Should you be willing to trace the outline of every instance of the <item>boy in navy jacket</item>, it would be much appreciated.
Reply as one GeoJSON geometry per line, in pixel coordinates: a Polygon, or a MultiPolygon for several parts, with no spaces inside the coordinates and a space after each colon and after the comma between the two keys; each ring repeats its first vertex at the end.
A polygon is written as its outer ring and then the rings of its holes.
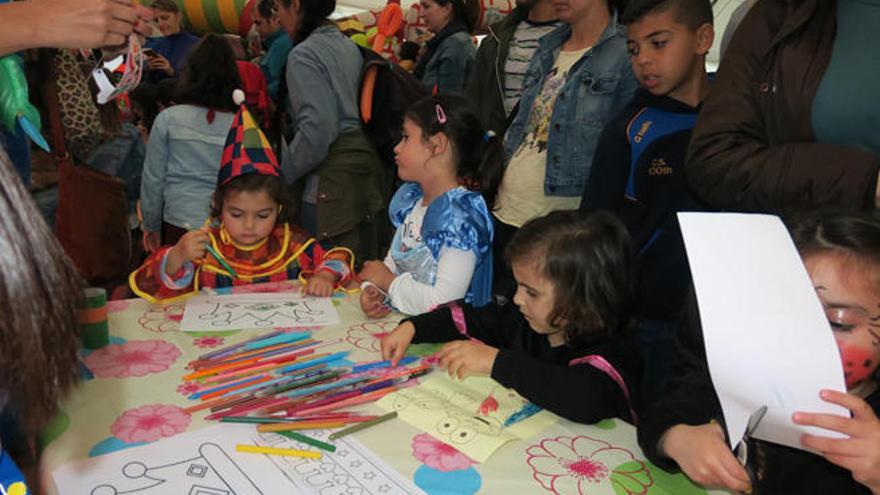
{"type": "Polygon", "coordinates": [[[705,59],[714,39],[712,6],[709,0],[632,0],[621,19],[627,27],[627,46],[633,71],[641,86],[630,104],[604,128],[594,157],[591,175],[585,187],[581,210],[609,210],[617,214],[629,229],[639,257],[639,278],[636,311],[638,325],[637,340],[645,365],[642,386],[642,396],[645,406],[658,397],[671,370],[674,356],[674,340],[681,305],[690,282],[690,274],[675,212],[703,209],[690,192],[683,176],[687,147],[699,108],[709,89],[709,78],[705,69],[705,59]]]}

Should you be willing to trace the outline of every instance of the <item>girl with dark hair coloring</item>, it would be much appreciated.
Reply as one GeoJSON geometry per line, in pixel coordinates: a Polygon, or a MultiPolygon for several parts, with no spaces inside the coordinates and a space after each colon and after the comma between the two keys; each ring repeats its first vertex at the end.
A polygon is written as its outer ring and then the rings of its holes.
{"type": "MultiPolygon", "coordinates": [[[[841,433],[841,438],[807,435],[801,437],[802,445],[814,453],[750,438],[745,448],[748,452],[746,465],[742,466],[730,449],[721,424],[725,420],[708,372],[696,306],[691,306],[682,335],[681,366],[666,394],[648,412],[638,431],[640,445],[651,461],[667,469],[679,468],[698,484],[757,494],[803,493],[842,494],[880,493],[880,391],[878,387],[878,365],[880,361],[880,222],[866,215],[825,213],[796,221],[791,233],[823,306],[842,359],[847,393],[828,390],[816,391],[822,399],[850,410],[853,416],[796,412],[791,419],[797,424],[814,426],[841,433]]],[[[782,354],[792,349],[778,349],[782,354]]]]}
{"type": "MultiPolygon", "coordinates": [[[[53,234],[45,223],[39,210],[13,170],[4,151],[0,148],[0,249],[3,253],[0,259],[0,302],[5,314],[0,323],[0,357],[4,365],[0,369],[0,406],[4,416],[15,418],[27,438],[34,438],[56,414],[59,402],[77,381],[77,352],[79,348],[77,312],[82,292],[81,280],[53,234]]],[[[5,450],[0,450],[0,478],[7,482],[15,478],[17,470],[5,450]]]]}
{"type": "Polygon", "coordinates": [[[290,142],[282,142],[282,171],[288,185],[304,178],[301,220],[303,226],[321,239],[350,248],[365,260],[380,257],[380,238],[386,224],[381,218],[391,190],[391,177],[374,147],[361,128],[358,102],[360,80],[363,58],[358,47],[327,18],[335,9],[336,0],[277,0],[279,20],[286,31],[297,43],[288,55],[286,79],[293,136],[290,142]]]}
{"type": "Polygon", "coordinates": [[[477,52],[470,34],[474,31],[479,7],[475,0],[421,0],[419,14],[426,26],[435,36],[426,43],[426,51],[416,65],[414,73],[428,89],[439,93],[462,92],[468,80],[475,57],[477,52]]]}
{"type": "Polygon", "coordinates": [[[187,57],[199,42],[199,38],[189,32],[182,30],[182,21],[183,15],[175,0],[154,0],[150,5],[154,12],[154,22],[158,30],[162,33],[161,37],[148,39],[144,46],[150,50],[146,52],[148,68],[145,79],[154,82],[171,77],[178,77],[185,65],[187,57]]]}
{"type": "Polygon", "coordinates": [[[209,213],[211,196],[216,185],[217,165],[220,161],[224,143],[236,108],[232,92],[241,85],[236,63],[231,47],[221,36],[211,34],[206,36],[193,52],[178,84],[174,98],[178,104],[161,111],[153,123],[144,164],[141,186],[141,209],[143,218],[144,248],[151,252],[165,244],[174,244],[186,231],[186,225],[201,225],[209,213]]]}
{"type": "Polygon", "coordinates": [[[155,303],[167,303],[193,294],[203,287],[224,287],[298,279],[304,283],[303,293],[316,296],[328,296],[351,277],[354,258],[350,251],[318,243],[300,228],[288,224],[284,212],[286,191],[275,156],[249,112],[243,107],[229,132],[229,137],[217,177],[210,218],[202,228],[186,232],[175,244],[161,248],[130,276],[130,286],[137,295],[155,303]]]}
{"type": "Polygon", "coordinates": [[[636,421],[631,392],[637,389],[633,380],[639,374],[636,354],[628,344],[629,308],[633,290],[633,255],[629,235],[619,220],[605,212],[588,215],[575,211],[558,211],[526,223],[513,238],[507,252],[518,286],[513,302],[500,306],[494,303],[482,308],[457,303],[405,321],[381,341],[383,358],[399,362],[410,343],[447,342],[437,354],[439,365],[458,377],[473,374],[488,375],[506,387],[512,388],[536,405],[576,422],[595,423],[605,418],[619,417],[629,421],[636,421]]]}
{"type": "Polygon", "coordinates": [[[393,196],[389,209],[391,220],[397,230],[385,261],[367,261],[359,277],[368,284],[362,294],[361,305],[367,315],[374,317],[384,316],[392,306],[405,314],[421,314],[441,304],[463,298],[475,307],[488,304],[491,293],[491,280],[493,228],[486,201],[480,194],[461,185],[483,186],[491,203],[500,173],[502,149],[498,138],[491,133],[485,133],[478,118],[465,98],[453,95],[439,95],[417,101],[404,114],[403,137],[394,150],[400,179],[405,182],[393,196]]]}

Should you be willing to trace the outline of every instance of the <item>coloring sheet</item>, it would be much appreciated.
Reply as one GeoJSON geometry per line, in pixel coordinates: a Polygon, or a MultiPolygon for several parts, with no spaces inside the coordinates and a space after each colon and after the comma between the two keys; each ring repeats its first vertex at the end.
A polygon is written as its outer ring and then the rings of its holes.
{"type": "Polygon", "coordinates": [[[509,426],[503,426],[506,420],[531,404],[512,389],[508,389],[487,377],[469,377],[462,381],[452,381],[445,373],[425,381],[420,385],[400,390],[382,398],[377,404],[388,411],[396,410],[401,419],[452,446],[478,462],[485,462],[499,447],[512,440],[532,437],[557,421],[558,417],[546,411],[541,411],[509,426]]]}
{"type": "Polygon", "coordinates": [[[189,332],[298,327],[313,327],[339,324],[340,320],[331,298],[304,297],[297,293],[243,293],[226,295],[202,295],[193,297],[187,300],[180,329],[189,332]]]}
{"type": "Polygon", "coordinates": [[[785,227],[779,218],[767,215],[678,213],[679,220],[695,285],[710,375],[723,410],[731,448],[738,443],[746,430],[750,417],[766,405],[766,411],[752,436],[796,448],[802,448],[799,438],[804,433],[839,437],[835,432],[796,425],[790,419],[795,411],[850,415],[846,409],[820,400],[818,391],[823,388],[845,391],[843,369],[837,345],[811,280],[785,227]]]}
{"type": "MultiPolygon", "coordinates": [[[[317,449],[272,433],[258,433],[253,425],[221,424],[177,436],[144,446],[127,449],[97,457],[65,464],[54,471],[53,476],[58,495],[274,495],[282,493],[328,495],[346,494],[379,495],[419,494],[423,492],[350,436],[336,441],[337,450],[333,453],[324,452],[321,460],[239,453],[235,451],[235,444],[248,444],[307,450],[317,449]]],[[[317,431],[308,434],[324,441],[331,431],[317,431]]]]}

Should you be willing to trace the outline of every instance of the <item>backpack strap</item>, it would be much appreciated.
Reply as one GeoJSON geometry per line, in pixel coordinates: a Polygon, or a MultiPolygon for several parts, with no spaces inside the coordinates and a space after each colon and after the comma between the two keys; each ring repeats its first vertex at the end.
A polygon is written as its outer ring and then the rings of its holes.
{"type": "Polygon", "coordinates": [[[693,128],[697,117],[697,113],[684,113],[672,112],[652,107],[644,107],[631,119],[626,129],[627,137],[631,151],[630,169],[625,194],[628,199],[638,200],[635,189],[635,181],[636,169],[642,153],[656,140],[670,134],[693,128]]]}
{"type": "Polygon", "coordinates": [[[622,377],[615,367],[603,357],[599,355],[589,355],[574,359],[569,362],[569,366],[587,364],[603,372],[619,386],[626,399],[631,416],[634,422],[638,423],[638,417],[633,407],[629,389],[622,377]]]}

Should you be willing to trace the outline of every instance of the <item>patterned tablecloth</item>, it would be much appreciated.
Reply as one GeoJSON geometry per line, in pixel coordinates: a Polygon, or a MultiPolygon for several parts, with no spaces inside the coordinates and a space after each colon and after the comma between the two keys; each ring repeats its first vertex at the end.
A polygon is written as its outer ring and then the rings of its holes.
{"type": "MultiPolygon", "coordinates": [[[[43,493],[56,494],[51,472],[62,464],[156,441],[207,426],[203,411],[189,415],[182,409],[193,404],[187,397],[192,391],[181,382],[186,363],[203,353],[255,336],[253,331],[235,331],[215,333],[183,333],[178,330],[184,303],[159,306],[138,299],[110,302],[111,344],[101,350],[84,352],[85,379],[63,406],[61,414],[47,430],[41,442],[46,446],[41,461],[43,493]]],[[[397,419],[389,436],[389,428],[368,429],[355,435],[358,440],[429,494],[521,494],[525,493],[588,494],[666,494],[683,495],[704,493],[680,475],[672,476],[647,462],[636,444],[634,427],[620,420],[608,420],[589,426],[561,420],[532,439],[505,444],[486,463],[477,464],[447,445],[397,419]]],[[[314,337],[330,344],[327,350],[349,350],[351,361],[378,360],[379,339],[397,325],[393,315],[381,320],[368,320],[361,311],[356,296],[337,295],[333,300],[343,324],[313,330],[314,337]]],[[[433,347],[414,346],[413,353],[432,353],[433,347]]],[[[369,405],[371,412],[381,412],[377,406],[369,405]]]]}

